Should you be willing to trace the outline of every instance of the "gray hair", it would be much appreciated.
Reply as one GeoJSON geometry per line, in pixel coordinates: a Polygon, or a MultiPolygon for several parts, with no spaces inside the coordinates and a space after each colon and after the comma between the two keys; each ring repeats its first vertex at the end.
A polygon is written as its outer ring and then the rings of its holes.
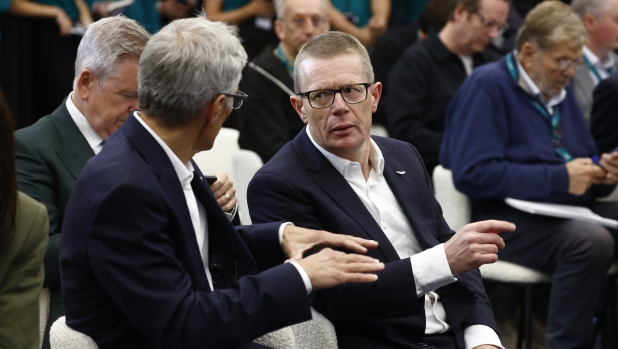
{"type": "Polygon", "coordinates": [[[75,84],[79,75],[83,69],[88,69],[99,79],[99,83],[103,83],[109,77],[113,74],[117,64],[122,60],[128,57],[134,57],[139,59],[151,35],[138,23],[134,20],[121,16],[115,16],[101,19],[89,25],[79,45],[75,65],[75,84]]]}
{"type": "Polygon", "coordinates": [[[539,4],[533,9],[527,15],[522,26],[519,30],[516,39],[516,47],[519,52],[526,42],[532,43],[542,51],[547,51],[554,47],[557,43],[568,42],[572,47],[581,49],[584,44],[587,37],[587,33],[580,18],[575,13],[572,8],[560,1],[544,1],[539,4]]]}
{"type": "Polygon", "coordinates": [[[327,59],[347,54],[355,54],[359,56],[362,68],[369,82],[374,82],[374,73],[368,53],[365,47],[360,43],[358,39],[351,35],[343,32],[334,31],[330,31],[310,38],[300,51],[295,61],[293,79],[294,77],[294,88],[296,93],[301,92],[302,80],[302,76],[300,67],[303,61],[310,58],[323,59],[327,59]]]}
{"type": "MultiPolygon", "coordinates": [[[[287,1],[288,0],[274,0],[274,4],[275,6],[277,19],[282,20],[284,19],[284,15],[285,5],[287,1]]],[[[326,0],[320,0],[320,1],[325,12],[327,11],[327,7],[326,0]]]]}
{"type": "Polygon", "coordinates": [[[600,19],[605,11],[609,8],[609,2],[606,0],[573,0],[571,4],[572,9],[583,19],[586,13],[591,13],[595,18],[600,19]]]}
{"type": "Polygon", "coordinates": [[[241,44],[235,27],[229,26],[222,22],[210,22],[203,14],[195,18],[188,18],[173,21],[152,37],[141,56],[138,72],[138,94],[141,108],[148,116],[156,119],[169,126],[185,124],[195,119],[199,111],[218,94],[234,92],[239,84],[242,70],[247,61],[247,55],[241,44]]]}

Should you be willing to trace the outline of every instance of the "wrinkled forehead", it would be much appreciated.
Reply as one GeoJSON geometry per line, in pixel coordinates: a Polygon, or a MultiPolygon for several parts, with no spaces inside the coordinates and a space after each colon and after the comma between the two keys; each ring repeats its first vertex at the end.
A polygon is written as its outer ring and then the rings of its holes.
{"type": "Polygon", "coordinates": [[[284,13],[284,19],[291,19],[298,16],[326,16],[327,14],[326,9],[324,5],[323,0],[288,0],[285,2],[284,13]]]}

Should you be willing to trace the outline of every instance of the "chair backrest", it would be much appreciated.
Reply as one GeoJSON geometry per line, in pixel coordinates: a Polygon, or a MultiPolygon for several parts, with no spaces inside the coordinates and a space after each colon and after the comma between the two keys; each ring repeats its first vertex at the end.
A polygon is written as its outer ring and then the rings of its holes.
{"type": "Polygon", "coordinates": [[[455,188],[452,178],[452,172],[439,165],[433,170],[433,178],[435,194],[437,200],[440,204],[443,211],[443,215],[450,228],[456,231],[470,222],[471,216],[471,205],[468,197],[455,188]]]}
{"type": "Polygon", "coordinates": [[[385,126],[378,124],[373,124],[371,127],[371,134],[374,135],[385,137],[389,137],[388,131],[387,130],[385,126]]]}
{"type": "Polygon", "coordinates": [[[72,329],[66,325],[65,317],[62,316],[52,324],[50,331],[50,339],[51,349],[98,349],[97,344],[87,335],[72,329]]]}
{"type": "Polygon", "coordinates": [[[219,133],[216,139],[212,149],[198,153],[192,158],[194,160],[204,175],[212,175],[215,171],[220,170],[224,171],[234,180],[234,175],[232,156],[233,152],[239,149],[238,141],[239,133],[237,130],[226,128],[222,128],[219,133]]]}
{"type": "Polygon", "coordinates": [[[312,316],[312,320],[297,324],[291,326],[295,337],[295,349],[338,349],[338,344],[336,334],[333,324],[325,317],[320,313],[311,307],[312,316]]]}
{"type": "Polygon", "coordinates": [[[251,224],[251,222],[247,200],[247,189],[250,181],[263,164],[261,159],[255,152],[241,149],[233,152],[232,160],[234,177],[233,178],[237,190],[236,194],[239,205],[239,212],[241,224],[251,224]]]}
{"type": "Polygon", "coordinates": [[[39,336],[40,334],[39,348],[42,348],[42,345],[45,331],[50,309],[50,292],[49,288],[43,288],[39,297],[39,327],[40,331],[39,336]]]}

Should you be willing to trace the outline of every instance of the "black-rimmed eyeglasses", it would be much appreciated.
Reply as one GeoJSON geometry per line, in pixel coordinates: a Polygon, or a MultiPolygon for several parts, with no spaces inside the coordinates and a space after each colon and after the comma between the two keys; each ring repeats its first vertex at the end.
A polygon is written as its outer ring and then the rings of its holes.
{"type": "Polygon", "coordinates": [[[233,98],[232,108],[234,109],[238,109],[242,106],[243,102],[243,101],[247,100],[249,96],[245,93],[241,91],[238,91],[237,94],[223,93],[222,93],[224,96],[233,98]]]}
{"type": "Polygon", "coordinates": [[[334,102],[336,93],[340,93],[344,101],[349,104],[357,104],[366,100],[368,96],[368,88],[374,83],[361,83],[350,85],[335,90],[331,89],[326,89],[314,90],[306,92],[297,92],[298,96],[307,98],[311,107],[315,109],[321,109],[330,107],[334,102]]]}

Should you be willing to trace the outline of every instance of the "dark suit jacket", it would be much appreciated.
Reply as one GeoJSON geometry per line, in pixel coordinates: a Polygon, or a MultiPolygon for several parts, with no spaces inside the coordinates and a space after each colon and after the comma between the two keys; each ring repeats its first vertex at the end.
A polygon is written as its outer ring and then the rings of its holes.
{"type": "Polygon", "coordinates": [[[618,73],[617,73],[599,83],[594,92],[594,102],[591,114],[590,126],[590,130],[600,152],[610,152],[618,146],[618,120],[618,86],[618,73]]]}
{"type": "Polygon", "coordinates": [[[94,156],[94,152],[72,119],[66,107],[66,98],[59,107],[51,114],[43,117],[31,126],[19,130],[15,132],[16,150],[16,164],[18,189],[45,205],[49,216],[49,236],[44,261],[45,276],[44,287],[50,287],[50,311],[43,341],[43,349],[50,348],[49,337],[49,330],[54,321],[65,314],[63,306],[60,282],[59,257],[59,248],[64,212],[70,194],[77,177],[85,165],[87,160],[94,156]]]}
{"type": "Polygon", "coordinates": [[[276,329],[311,318],[308,298],[302,278],[292,265],[279,266],[252,277],[258,271],[254,258],[261,262],[260,268],[267,269],[283,257],[277,234],[280,222],[234,228],[223,213],[196,166],[196,175],[191,186],[207,214],[209,245],[209,265],[217,291],[210,291],[183,190],[170,160],[157,142],[135,118],[130,116],[121,129],[111,136],[100,154],[90,160],[77,181],[67,207],[60,250],[60,259],[67,325],[92,337],[101,348],[212,348],[248,347],[251,340],[276,329]],[[245,245],[241,237],[251,236],[245,245]]]}
{"type": "MultiPolygon", "coordinates": [[[[283,145],[291,140],[305,125],[290,103],[290,95],[270,80],[248,65],[243,70],[243,77],[239,88],[250,96],[238,113],[238,129],[240,133],[238,142],[241,148],[251,150],[257,153],[265,164],[283,145]]],[[[293,82],[284,64],[273,53],[274,46],[269,46],[252,62],[276,78],[292,91],[294,90],[293,82]]]]}
{"type": "MultiPolygon", "coordinates": [[[[357,236],[378,241],[380,246],[367,254],[387,264],[385,270],[379,273],[377,283],[346,285],[315,293],[313,306],[328,317],[335,325],[340,346],[344,348],[417,348],[424,336],[425,324],[423,297],[417,298],[410,259],[401,260],[391,243],[345,179],[315,147],[304,130],[260,169],[251,182],[248,191],[248,201],[253,222],[263,222],[278,220],[288,220],[300,226],[357,236]]],[[[409,144],[388,138],[374,137],[385,159],[384,175],[413,229],[422,248],[427,249],[446,241],[454,234],[443,219],[441,209],[434,196],[430,179],[416,150],[409,144]],[[405,171],[405,175],[399,175],[394,171],[405,171]]],[[[436,290],[440,295],[459,347],[464,348],[463,329],[474,324],[483,324],[496,329],[492,311],[477,270],[467,274],[457,275],[458,281],[436,290]]]]}
{"type": "MultiPolygon", "coordinates": [[[[459,57],[447,49],[441,41],[436,33],[432,33],[424,40],[418,42],[408,48],[390,71],[388,81],[384,89],[389,91],[384,101],[386,105],[388,131],[391,137],[410,143],[417,148],[430,173],[439,162],[439,151],[443,136],[444,128],[444,118],[448,104],[467,76],[464,66],[459,57]]],[[[473,64],[475,68],[486,63],[497,60],[500,56],[486,49],[484,52],[473,56],[473,64]]]]}

